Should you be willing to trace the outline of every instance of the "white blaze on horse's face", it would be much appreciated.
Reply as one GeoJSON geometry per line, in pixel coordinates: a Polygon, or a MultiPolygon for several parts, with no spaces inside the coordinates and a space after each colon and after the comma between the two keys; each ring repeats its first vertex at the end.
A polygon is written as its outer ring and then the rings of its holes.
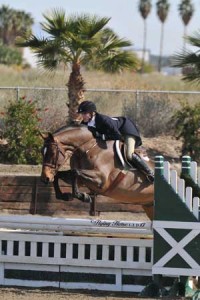
{"type": "Polygon", "coordinates": [[[47,147],[44,147],[43,152],[43,156],[45,156],[47,152],[47,147]]]}

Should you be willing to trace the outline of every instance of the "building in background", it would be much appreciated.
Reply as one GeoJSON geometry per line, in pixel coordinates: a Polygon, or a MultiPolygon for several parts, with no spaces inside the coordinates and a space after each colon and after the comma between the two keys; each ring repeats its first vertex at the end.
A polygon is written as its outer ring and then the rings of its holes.
{"type": "Polygon", "coordinates": [[[37,67],[37,59],[33,53],[31,52],[29,48],[24,48],[23,51],[23,57],[25,61],[26,62],[32,67],[34,68],[37,67]]]}

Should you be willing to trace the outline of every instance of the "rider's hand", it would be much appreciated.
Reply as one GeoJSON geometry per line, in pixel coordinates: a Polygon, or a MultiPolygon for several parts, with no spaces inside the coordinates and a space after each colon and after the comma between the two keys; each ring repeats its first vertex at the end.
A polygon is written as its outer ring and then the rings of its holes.
{"type": "Polygon", "coordinates": [[[95,133],[96,137],[97,138],[101,139],[105,141],[106,139],[106,138],[105,134],[102,134],[98,132],[95,133]]]}

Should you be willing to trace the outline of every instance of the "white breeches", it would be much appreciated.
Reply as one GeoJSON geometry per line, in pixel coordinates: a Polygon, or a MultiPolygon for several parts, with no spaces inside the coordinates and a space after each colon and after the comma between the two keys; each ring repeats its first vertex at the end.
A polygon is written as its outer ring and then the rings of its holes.
{"type": "Polygon", "coordinates": [[[125,138],[126,150],[127,159],[131,161],[132,159],[132,154],[134,153],[136,140],[135,141],[135,137],[131,135],[128,135],[123,138],[125,138]]]}

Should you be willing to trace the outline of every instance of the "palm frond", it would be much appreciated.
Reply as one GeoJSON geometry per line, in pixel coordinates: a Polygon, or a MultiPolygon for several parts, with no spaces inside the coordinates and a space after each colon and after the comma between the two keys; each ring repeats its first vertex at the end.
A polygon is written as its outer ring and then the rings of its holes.
{"type": "Polygon", "coordinates": [[[47,43],[47,39],[45,38],[40,39],[33,35],[30,35],[28,38],[24,37],[18,37],[16,40],[16,46],[21,47],[31,47],[34,51],[34,49],[41,48],[47,43]]]}
{"type": "Polygon", "coordinates": [[[183,80],[191,82],[194,81],[192,82],[200,83],[200,54],[188,51],[186,52],[177,54],[172,57],[172,66],[177,67],[183,68],[184,72],[183,73],[183,80]]]}
{"type": "Polygon", "coordinates": [[[188,50],[181,53],[178,53],[173,56],[171,60],[172,62],[172,66],[175,67],[181,67],[189,65],[195,64],[199,58],[199,56],[195,53],[192,52],[188,50]]]}
{"type": "Polygon", "coordinates": [[[123,48],[131,46],[133,44],[130,41],[123,39],[116,38],[115,36],[110,36],[110,38],[102,45],[102,49],[105,53],[106,50],[107,52],[111,50],[118,49],[123,49],[123,48]]]}
{"type": "Polygon", "coordinates": [[[95,67],[99,66],[105,70],[112,72],[131,67],[136,65],[137,59],[129,54],[123,48],[130,46],[131,42],[128,40],[119,38],[112,29],[105,27],[111,18],[99,17],[95,15],[83,14],[66,16],[64,9],[55,9],[44,14],[45,21],[41,23],[43,31],[49,35],[46,37],[39,38],[33,35],[29,36],[30,37],[25,36],[17,40],[17,45],[21,47],[30,47],[38,58],[38,64],[46,69],[53,70],[61,63],[67,64],[84,63],[89,59],[95,67]]]}
{"type": "Polygon", "coordinates": [[[74,31],[80,35],[80,37],[87,39],[89,39],[93,37],[100,31],[105,27],[110,20],[110,18],[105,17],[101,17],[94,15],[84,14],[80,14],[82,15],[73,15],[69,18],[68,23],[69,24],[73,25],[74,31]]]}
{"type": "Polygon", "coordinates": [[[64,33],[66,33],[66,25],[67,19],[65,13],[66,12],[62,9],[54,9],[49,13],[43,14],[45,21],[40,23],[42,30],[51,36],[57,37],[64,33]]]}
{"type": "Polygon", "coordinates": [[[132,52],[126,51],[122,51],[118,52],[117,54],[117,52],[112,55],[109,55],[102,60],[100,64],[102,70],[107,71],[105,72],[112,73],[121,72],[124,68],[129,69],[136,69],[138,66],[138,61],[134,54],[132,52]]]}
{"type": "Polygon", "coordinates": [[[196,31],[192,36],[188,36],[186,37],[186,41],[190,44],[195,47],[200,47],[200,31],[196,31]]]}

